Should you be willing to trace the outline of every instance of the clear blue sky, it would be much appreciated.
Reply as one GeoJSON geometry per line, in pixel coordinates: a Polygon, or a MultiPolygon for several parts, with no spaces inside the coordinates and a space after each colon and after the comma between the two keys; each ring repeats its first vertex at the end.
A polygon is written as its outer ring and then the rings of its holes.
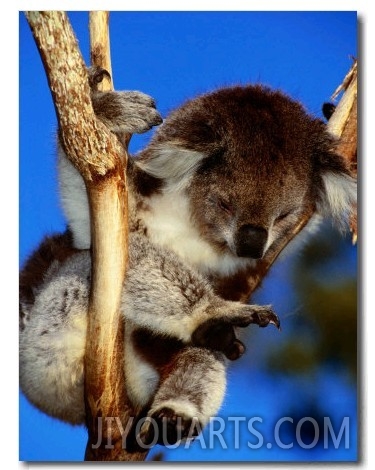
{"type": "MultiPolygon", "coordinates": [[[[350,55],[357,56],[357,23],[356,12],[322,12],[112,12],[110,23],[113,71],[116,89],[138,89],[153,96],[163,116],[185,99],[221,86],[259,82],[281,89],[302,102],[311,113],[321,117],[321,106],[330,96],[351,65],[350,55]]],[[[55,135],[56,121],[53,105],[41,61],[24,15],[20,14],[20,257],[21,264],[46,233],[63,230],[65,223],[59,207],[55,166],[55,135]]],[[[82,460],[86,437],[83,429],[67,426],[45,416],[34,409],[21,396],[20,405],[20,458],[24,460],[82,460]]],[[[229,395],[225,405],[225,414],[229,416],[234,409],[241,409],[248,397],[240,393],[244,386],[247,393],[253,393],[256,385],[242,384],[234,366],[230,381],[229,395]]],[[[246,449],[235,454],[209,453],[198,451],[194,452],[169,451],[168,459],[221,459],[251,460],[255,457],[246,449]]],[[[88,13],[73,12],[70,18],[84,56],[88,61],[88,13]]],[[[147,142],[149,135],[134,138],[131,148],[135,151],[147,142]]],[[[290,459],[302,459],[297,452],[288,454],[290,459]]]]}

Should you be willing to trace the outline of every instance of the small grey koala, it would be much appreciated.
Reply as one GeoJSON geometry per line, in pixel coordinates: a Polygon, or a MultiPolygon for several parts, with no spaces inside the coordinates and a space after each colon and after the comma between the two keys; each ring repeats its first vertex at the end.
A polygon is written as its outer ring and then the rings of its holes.
{"type": "MultiPolygon", "coordinates": [[[[220,407],[225,389],[225,356],[234,360],[243,353],[243,345],[235,338],[233,327],[245,327],[252,323],[265,327],[270,323],[279,326],[279,320],[270,307],[263,307],[225,300],[216,295],[205,278],[181,262],[174,253],[152,244],[144,235],[132,233],[129,240],[129,267],[122,295],[121,306],[125,321],[124,364],[128,396],[137,411],[147,407],[149,416],[162,426],[162,417],[168,417],[169,442],[186,437],[194,418],[203,427],[220,407]],[[182,429],[177,430],[173,425],[178,416],[182,422],[182,429]]],[[[24,393],[33,404],[49,415],[74,424],[85,423],[84,386],[84,362],[91,263],[90,250],[81,250],[62,262],[55,260],[44,274],[44,279],[40,289],[35,292],[33,305],[23,305],[24,315],[20,330],[20,384],[24,393]]],[[[147,442],[154,429],[146,421],[141,429],[143,440],[147,442]]]]}

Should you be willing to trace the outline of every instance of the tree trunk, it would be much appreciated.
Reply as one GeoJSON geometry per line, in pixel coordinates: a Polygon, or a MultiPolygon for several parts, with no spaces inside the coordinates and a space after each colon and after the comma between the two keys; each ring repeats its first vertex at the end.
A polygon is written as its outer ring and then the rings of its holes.
{"type": "Polygon", "coordinates": [[[87,423],[89,437],[86,452],[86,460],[145,460],[146,453],[130,454],[124,449],[122,428],[134,414],[126,394],[123,361],[123,349],[124,323],[120,316],[119,308],[128,255],[127,248],[127,219],[126,152],[115,136],[96,118],[92,107],[86,69],[75,37],[66,14],[60,11],[47,11],[41,12],[29,11],[26,15],[42,58],[52,95],[60,128],[61,142],[68,157],[84,178],[88,193],[91,213],[92,253],[92,274],[85,360],[85,391],[87,423]],[[113,426],[113,418],[119,425],[113,426]]]}

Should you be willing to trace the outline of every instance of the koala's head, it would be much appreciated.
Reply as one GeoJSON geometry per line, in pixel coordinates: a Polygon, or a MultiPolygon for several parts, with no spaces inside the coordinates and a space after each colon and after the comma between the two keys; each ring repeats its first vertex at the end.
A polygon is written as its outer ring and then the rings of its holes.
{"type": "Polygon", "coordinates": [[[356,196],[356,186],[343,159],[335,153],[335,143],[326,131],[326,125],[320,120],[309,116],[301,105],[280,92],[259,86],[247,86],[221,89],[190,101],[170,115],[159,129],[149,147],[142,155],[143,168],[152,175],[164,180],[164,191],[185,191],[189,195],[192,217],[203,237],[223,252],[229,251],[237,256],[257,259],[261,257],[276,238],[299,220],[303,213],[312,209],[332,215],[339,220],[349,209],[356,196]]]}

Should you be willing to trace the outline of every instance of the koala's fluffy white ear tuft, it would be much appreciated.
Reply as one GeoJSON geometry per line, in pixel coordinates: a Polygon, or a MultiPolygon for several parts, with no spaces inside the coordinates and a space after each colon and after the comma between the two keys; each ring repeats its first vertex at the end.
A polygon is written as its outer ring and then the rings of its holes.
{"type": "Polygon", "coordinates": [[[338,173],[331,171],[327,171],[322,174],[322,177],[323,186],[320,201],[318,205],[318,211],[324,215],[328,215],[332,217],[337,225],[342,229],[343,229],[347,226],[348,216],[357,202],[357,183],[355,179],[346,173],[338,173]]]}
{"type": "Polygon", "coordinates": [[[166,185],[165,190],[180,190],[186,187],[198,167],[206,156],[203,153],[172,145],[154,145],[152,154],[147,159],[135,161],[136,163],[143,171],[152,176],[165,181],[166,185]]]}

